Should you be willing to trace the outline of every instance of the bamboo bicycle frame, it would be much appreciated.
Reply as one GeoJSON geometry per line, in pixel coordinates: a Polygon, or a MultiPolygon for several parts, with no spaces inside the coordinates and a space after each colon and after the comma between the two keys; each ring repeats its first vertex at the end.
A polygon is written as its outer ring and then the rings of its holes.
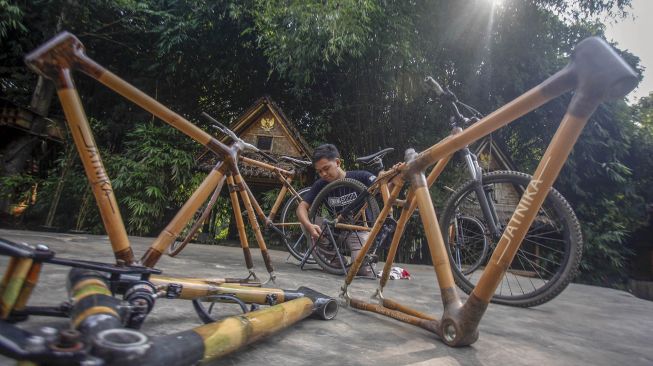
{"type": "Polygon", "coordinates": [[[405,155],[406,162],[380,176],[379,183],[371,188],[382,190],[385,204],[361,252],[368,252],[405,183],[411,183],[391,244],[381,280],[376,292],[379,305],[350,297],[348,288],[363,262],[364,254],[359,255],[349,269],[341,294],[352,307],[377,313],[433,331],[447,344],[453,346],[469,345],[477,340],[479,323],[503,275],[512,261],[526,233],[589,118],[601,102],[613,98],[623,97],[637,85],[637,75],[615,52],[612,48],[599,38],[588,38],[577,45],[567,66],[540,84],[463,131],[455,133],[419,154],[410,148],[405,155]],[[463,304],[457,293],[445,245],[428,189],[445,167],[453,153],[502,127],[553,99],[571,90],[575,93],[561,122],[493,253],[485,270],[467,301],[463,304]],[[440,320],[383,297],[383,292],[405,225],[415,208],[419,208],[419,212],[426,235],[430,254],[443,301],[444,311],[440,320]],[[389,195],[384,188],[390,180],[395,185],[389,195]],[[436,163],[427,179],[424,170],[436,163]]]}
{"type": "MultiPolygon", "coordinates": [[[[117,266],[74,260],[54,260],[54,253],[43,246],[36,248],[0,240],[0,253],[12,257],[0,283],[0,326],[3,330],[2,349],[19,359],[46,360],[51,350],[47,347],[34,350],[21,347],[30,336],[5,322],[13,311],[23,310],[39,276],[42,264],[47,262],[75,267],[69,274],[72,307],[69,313],[72,328],[79,330],[86,338],[71,349],[58,349],[51,357],[81,357],[88,354],[114,364],[183,364],[212,360],[312,315],[327,319],[335,317],[338,306],[333,299],[306,288],[290,291],[229,283],[237,280],[214,278],[183,278],[152,275],[149,280],[153,287],[166,293],[175,288],[171,297],[193,299],[228,294],[245,302],[272,305],[269,309],[255,311],[243,316],[235,316],[169,337],[160,338],[159,348],[152,351],[146,337],[140,333],[122,328],[130,311],[124,312],[120,300],[116,299],[107,285],[105,275],[85,268],[100,268],[113,274],[122,272],[145,273],[135,260],[109,179],[106,173],[71,75],[72,69],[79,69],[206,146],[222,158],[171,222],[150,247],[141,260],[147,266],[153,266],[192,215],[214,190],[226,180],[233,187],[232,200],[240,191],[271,277],[274,273],[257,223],[247,187],[238,171],[237,164],[242,145],[237,143],[227,146],[108,71],[86,56],[81,41],[65,31],[26,56],[26,63],[38,73],[54,81],[72,134],[94,194],[117,261],[117,266]]],[[[134,279],[116,277],[130,283],[133,288],[145,286],[145,281],[139,276],[134,279]]],[[[241,220],[238,230],[244,231],[241,215],[235,217],[241,220]]],[[[150,293],[152,302],[160,293],[150,293]]],[[[158,270],[147,269],[153,274],[158,270]]]]}
{"type": "MultiPolygon", "coordinates": [[[[240,211],[237,195],[239,191],[266,266],[272,280],[276,277],[267,248],[256,219],[254,208],[260,209],[239,172],[237,164],[238,159],[254,164],[262,165],[263,163],[240,156],[243,147],[238,143],[227,146],[209,134],[104,68],[86,55],[82,43],[70,33],[63,32],[27,56],[25,60],[30,68],[45,77],[53,80],[75,143],[95,198],[117,262],[129,265],[136,263],[149,267],[155,266],[161,256],[174,241],[202,204],[217,187],[222,185],[226,179],[229,184],[234,210],[240,211]],[[203,145],[220,157],[222,161],[217,164],[175,216],[154,241],[140,260],[136,261],[128,240],[126,230],[113,191],[110,180],[105,170],[90,127],[72,78],[72,70],[81,71],[128,99],[203,145]]],[[[253,264],[241,214],[235,214],[247,268],[254,279],[253,264]]],[[[292,175],[291,172],[272,167],[281,175],[292,175]]],[[[279,201],[274,208],[278,209],[279,201]]]]}

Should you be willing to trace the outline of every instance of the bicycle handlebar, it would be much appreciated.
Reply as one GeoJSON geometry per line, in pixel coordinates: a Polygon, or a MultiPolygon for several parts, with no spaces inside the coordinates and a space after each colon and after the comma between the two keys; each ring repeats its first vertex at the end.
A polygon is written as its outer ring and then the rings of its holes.
{"type": "Polygon", "coordinates": [[[427,86],[434,92],[437,97],[442,99],[447,102],[450,102],[451,108],[454,114],[454,118],[452,118],[452,127],[456,127],[458,122],[464,125],[474,123],[479,120],[478,116],[482,116],[481,113],[472,107],[458,100],[456,95],[448,88],[444,88],[435,80],[431,76],[427,76],[424,81],[427,86]],[[461,114],[458,104],[464,107],[474,115],[470,119],[461,114]]]}
{"type": "Polygon", "coordinates": [[[262,151],[255,146],[251,144],[246,142],[239,137],[234,132],[218,121],[213,118],[206,112],[202,112],[202,116],[208,120],[213,123],[213,127],[217,129],[221,132],[228,136],[233,140],[242,144],[244,150],[252,151],[259,154],[273,163],[278,164],[279,162],[278,160],[269,154],[262,151]]]}
{"type": "Polygon", "coordinates": [[[255,152],[260,153],[259,149],[255,146],[251,144],[246,142],[239,137],[231,130],[221,123],[213,118],[208,114],[206,112],[202,112],[202,116],[214,124],[212,126],[228,136],[233,140],[243,145],[244,150],[249,150],[255,152]]]}

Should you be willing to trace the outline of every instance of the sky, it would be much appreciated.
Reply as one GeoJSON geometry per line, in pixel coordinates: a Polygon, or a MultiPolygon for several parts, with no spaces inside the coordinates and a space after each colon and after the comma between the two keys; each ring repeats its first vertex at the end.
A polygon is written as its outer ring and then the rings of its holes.
{"type": "Polygon", "coordinates": [[[644,78],[639,87],[628,95],[629,102],[633,103],[641,97],[648,95],[653,89],[653,41],[651,37],[653,37],[653,0],[632,0],[632,7],[629,11],[630,15],[615,24],[608,24],[606,31],[606,37],[618,43],[618,48],[627,50],[641,58],[641,64],[646,68],[644,72],[644,78]]]}

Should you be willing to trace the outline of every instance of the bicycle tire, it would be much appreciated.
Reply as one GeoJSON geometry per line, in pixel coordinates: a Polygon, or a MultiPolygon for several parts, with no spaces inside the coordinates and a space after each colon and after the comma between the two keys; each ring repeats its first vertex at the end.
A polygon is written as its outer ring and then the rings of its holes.
{"type": "MultiPolygon", "coordinates": [[[[298,260],[301,261],[306,253],[310,248],[311,243],[305,234],[302,226],[299,224],[297,228],[284,225],[281,226],[281,231],[284,237],[282,239],[289,253],[298,260]]],[[[295,211],[300,202],[299,198],[293,195],[287,201],[282,209],[281,218],[281,223],[284,224],[298,222],[295,211]]],[[[307,187],[298,191],[299,196],[303,198],[306,193],[310,191],[311,187],[307,187]]],[[[305,263],[310,264],[316,264],[316,261],[310,256],[305,263]]]]}
{"type": "Polygon", "coordinates": [[[475,217],[465,216],[456,217],[453,225],[449,225],[447,235],[450,243],[454,243],[452,247],[450,244],[449,250],[452,250],[451,256],[452,262],[463,275],[467,275],[472,273],[480,267],[487,255],[488,247],[487,230],[481,221],[475,217]]]}
{"type": "MultiPolygon", "coordinates": [[[[313,253],[313,258],[326,272],[339,275],[345,273],[337,257],[336,250],[340,252],[345,262],[346,269],[351,265],[350,250],[346,243],[348,235],[351,235],[352,231],[339,230],[332,227],[335,243],[327,237],[326,244],[322,245],[318,244],[313,253]]],[[[336,219],[337,213],[329,206],[327,201],[330,194],[334,192],[341,191],[347,192],[352,191],[359,195],[366,191],[367,187],[362,183],[354,179],[345,178],[327,184],[318,194],[311,206],[309,213],[309,218],[314,224],[319,217],[326,218],[330,220],[336,219]]],[[[380,212],[378,204],[374,197],[368,196],[363,203],[361,207],[355,209],[354,214],[343,223],[364,226],[372,227],[376,218],[380,212]],[[369,213],[366,209],[363,215],[363,207],[369,207],[369,213]]]]}
{"type": "MultiPolygon", "coordinates": [[[[582,254],[582,236],[579,222],[569,203],[557,190],[551,188],[535,220],[531,226],[519,249],[491,300],[495,303],[520,307],[531,307],[545,303],[553,299],[565,289],[577,273],[582,254]],[[520,294],[513,293],[513,287],[523,290],[520,294]],[[528,291],[524,290],[525,285],[529,285],[528,291]],[[537,277],[533,278],[533,271],[537,277]]],[[[511,171],[496,171],[482,175],[484,189],[491,189],[494,195],[493,202],[498,208],[497,215],[502,229],[507,224],[521,196],[531,179],[529,174],[511,171]],[[510,198],[510,190],[505,187],[512,187],[516,197],[510,198]],[[502,209],[501,205],[510,209],[502,209]]],[[[443,211],[441,226],[443,233],[457,213],[476,217],[485,222],[477,201],[475,201],[474,181],[470,180],[457,189],[448,200],[443,211]]],[[[465,275],[453,265],[452,269],[456,283],[465,293],[470,294],[484,267],[465,275]]],[[[491,252],[496,248],[497,240],[489,239],[491,252]]],[[[445,245],[452,260],[448,236],[445,240],[445,245]]],[[[490,259],[490,254],[484,260],[490,259]]]]}

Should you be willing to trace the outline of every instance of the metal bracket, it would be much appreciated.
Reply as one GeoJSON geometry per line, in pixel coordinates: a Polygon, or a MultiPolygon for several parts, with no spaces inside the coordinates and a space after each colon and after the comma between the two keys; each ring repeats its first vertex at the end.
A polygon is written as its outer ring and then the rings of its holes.
{"type": "Polygon", "coordinates": [[[183,287],[183,285],[174,283],[170,283],[172,284],[169,284],[166,290],[166,298],[171,299],[179,298],[181,295],[183,287]]]}
{"type": "Polygon", "coordinates": [[[268,304],[270,306],[276,305],[278,300],[278,295],[276,294],[271,294],[273,293],[266,295],[266,304],[268,304]]]}

